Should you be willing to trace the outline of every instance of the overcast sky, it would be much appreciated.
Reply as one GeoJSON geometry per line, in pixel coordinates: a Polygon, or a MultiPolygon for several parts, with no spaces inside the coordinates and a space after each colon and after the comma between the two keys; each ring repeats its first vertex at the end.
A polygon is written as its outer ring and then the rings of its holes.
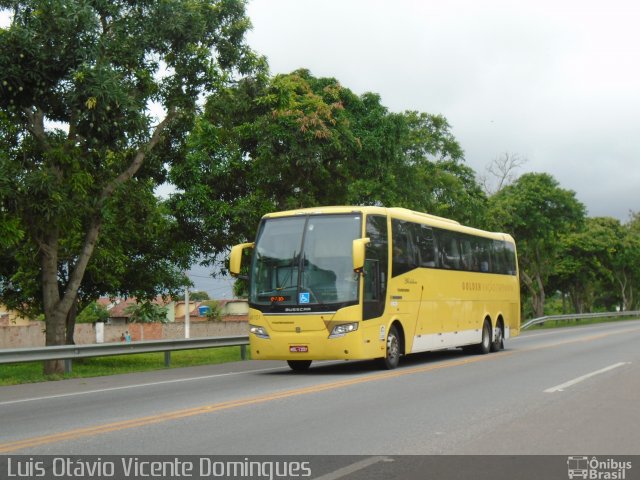
{"type": "MultiPolygon", "coordinates": [[[[334,77],[358,95],[370,90],[381,95],[382,103],[392,111],[414,110],[445,115],[464,150],[467,163],[480,174],[493,159],[507,152],[529,159],[521,171],[549,172],[587,206],[590,216],[613,216],[626,221],[629,210],[640,211],[640,2],[632,0],[520,0],[249,0],[248,13],[254,26],[247,39],[256,51],[266,56],[273,74],[307,68],[316,76],[334,77]]],[[[0,25],[7,26],[7,15],[2,15],[0,25]]]]}
{"type": "Polygon", "coordinates": [[[254,27],[248,38],[253,49],[267,57],[272,73],[288,73],[298,68],[308,68],[314,76],[335,77],[344,86],[359,94],[369,91],[381,94],[382,103],[392,111],[414,110],[445,115],[464,150],[467,163],[480,174],[493,159],[506,152],[529,159],[521,171],[549,172],[587,206],[590,216],[612,216],[627,221],[629,210],[640,211],[640,2],[611,0],[552,1],[402,0],[249,0],[248,12],[254,27]]]}

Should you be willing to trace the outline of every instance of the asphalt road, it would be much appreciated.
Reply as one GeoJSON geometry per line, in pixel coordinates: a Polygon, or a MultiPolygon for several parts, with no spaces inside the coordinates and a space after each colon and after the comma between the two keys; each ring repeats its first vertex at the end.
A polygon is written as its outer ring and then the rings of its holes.
{"type": "Polygon", "coordinates": [[[506,342],[506,349],[498,354],[471,355],[455,350],[407,357],[395,371],[379,371],[372,362],[328,362],[314,364],[307,373],[294,373],[282,362],[247,362],[37,384],[0,387],[0,454],[41,454],[142,455],[146,454],[241,455],[378,455],[382,466],[387,455],[440,454],[563,455],[586,454],[640,455],[640,320],[615,323],[532,332],[506,342]]]}

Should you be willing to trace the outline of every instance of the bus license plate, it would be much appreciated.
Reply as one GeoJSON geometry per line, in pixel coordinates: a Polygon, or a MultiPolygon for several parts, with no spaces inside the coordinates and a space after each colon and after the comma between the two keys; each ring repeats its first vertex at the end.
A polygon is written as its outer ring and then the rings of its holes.
{"type": "Polygon", "coordinates": [[[290,346],[290,352],[293,353],[306,353],[310,350],[308,350],[308,346],[304,345],[296,345],[294,346],[290,346]]]}

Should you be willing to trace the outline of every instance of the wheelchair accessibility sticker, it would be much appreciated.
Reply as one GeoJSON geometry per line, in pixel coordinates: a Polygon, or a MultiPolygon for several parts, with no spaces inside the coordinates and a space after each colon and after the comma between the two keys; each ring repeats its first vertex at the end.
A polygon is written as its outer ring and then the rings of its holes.
{"type": "Polygon", "coordinates": [[[310,293],[308,292],[302,292],[300,293],[299,294],[299,304],[306,304],[310,303],[310,293]]]}

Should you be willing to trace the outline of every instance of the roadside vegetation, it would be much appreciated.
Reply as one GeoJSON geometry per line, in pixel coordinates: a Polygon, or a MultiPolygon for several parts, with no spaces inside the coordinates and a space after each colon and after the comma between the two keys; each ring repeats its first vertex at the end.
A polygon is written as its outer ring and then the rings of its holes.
{"type": "MultiPolygon", "coordinates": [[[[51,380],[61,380],[71,378],[81,378],[113,375],[165,369],[164,362],[164,352],[154,353],[101,357],[74,360],[71,374],[44,375],[42,362],[35,362],[5,365],[0,365],[0,386],[40,382],[51,380]]],[[[177,368],[225,363],[241,360],[240,347],[222,347],[217,348],[177,351],[171,353],[171,368],[177,368]]]]}

